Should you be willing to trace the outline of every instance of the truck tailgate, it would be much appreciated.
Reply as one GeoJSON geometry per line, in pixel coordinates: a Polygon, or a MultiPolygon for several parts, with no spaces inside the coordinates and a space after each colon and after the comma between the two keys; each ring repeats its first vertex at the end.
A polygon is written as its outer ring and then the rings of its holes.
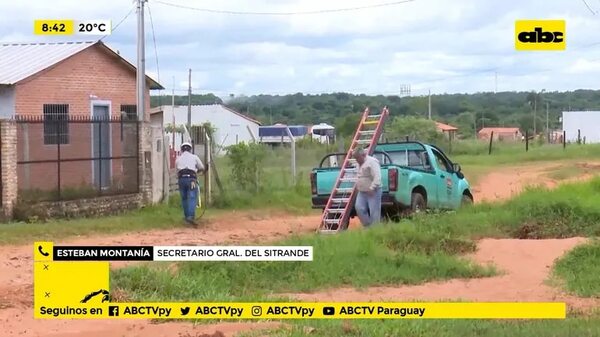
{"type": "MultiPolygon", "coordinates": [[[[314,170],[316,174],[316,179],[317,195],[330,195],[337,178],[339,174],[340,168],[319,168],[314,170]]],[[[382,183],[382,192],[389,192],[388,183],[388,169],[387,165],[381,167],[382,183]]],[[[351,183],[345,182],[341,183],[341,188],[351,187],[351,183]]]]}

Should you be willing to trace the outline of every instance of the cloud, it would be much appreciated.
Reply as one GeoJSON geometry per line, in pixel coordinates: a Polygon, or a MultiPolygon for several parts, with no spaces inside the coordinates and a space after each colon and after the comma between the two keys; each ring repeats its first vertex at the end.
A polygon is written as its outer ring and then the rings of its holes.
{"type": "MultiPolygon", "coordinates": [[[[292,16],[272,16],[217,14],[170,6],[154,1],[146,3],[151,10],[146,12],[146,70],[157,75],[169,93],[173,88],[180,94],[186,94],[188,84],[188,69],[192,68],[192,84],[194,92],[214,92],[220,94],[294,93],[298,92],[317,93],[339,91],[375,94],[398,94],[401,85],[411,85],[414,95],[429,92],[471,92],[499,90],[571,90],[581,87],[595,87],[599,73],[600,39],[596,33],[600,28],[600,21],[580,3],[555,0],[507,1],[500,2],[464,0],[416,0],[405,4],[354,11],[292,16]],[[514,47],[514,21],[518,19],[539,19],[554,18],[567,20],[567,50],[562,52],[515,52],[514,47]],[[153,36],[156,40],[156,58],[153,36]]],[[[82,4],[77,0],[61,0],[37,2],[0,0],[4,23],[0,28],[0,42],[20,42],[86,40],[100,37],[86,36],[53,37],[33,35],[33,20],[37,18],[112,19],[114,27],[134,6],[133,1],[111,0],[82,4]]],[[[270,0],[213,2],[194,0],[160,0],[178,5],[223,10],[266,12],[298,12],[355,7],[385,2],[377,0],[270,0]]],[[[136,15],[135,11],[104,41],[132,62],[136,62],[136,15]]],[[[600,10],[600,3],[592,3],[596,10],[600,10]]]]}

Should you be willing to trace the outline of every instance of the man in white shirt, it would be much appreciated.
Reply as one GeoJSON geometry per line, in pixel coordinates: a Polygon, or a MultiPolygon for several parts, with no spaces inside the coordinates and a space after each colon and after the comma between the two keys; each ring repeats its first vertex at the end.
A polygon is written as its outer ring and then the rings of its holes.
{"type": "Polygon", "coordinates": [[[195,217],[195,211],[198,203],[199,191],[197,180],[197,173],[205,170],[204,166],[199,157],[191,152],[192,148],[191,144],[185,141],[181,146],[181,153],[175,163],[178,175],[178,182],[183,211],[184,211],[185,221],[191,225],[196,226],[195,217]]]}
{"type": "Polygon", "coordinates": [[[363,226],[367,227],[373,224],[380,222],[381,212],[381,200],[382,196],[381,181],[381,168],[377,159],[368,155],[364,149],[356,149],[353,155],[358,164],[358,172],[356,185],[358,194],[356,199],[355,206],[357,214],[363,226]]]}

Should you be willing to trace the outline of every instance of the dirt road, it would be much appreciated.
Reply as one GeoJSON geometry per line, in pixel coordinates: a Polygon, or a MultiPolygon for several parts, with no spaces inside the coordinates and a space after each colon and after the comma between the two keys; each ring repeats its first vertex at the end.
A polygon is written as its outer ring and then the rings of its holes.
{"type": "Polygon", "coordinates": [[[362,291],[352,288],[344,288],[308,294],[286,294],[301,301],[356,301],[361,302],[376,301],[449,300],[465,300],[469,301],[504,302],[524,301],[531,302],[558,301],[567,303],[569,308],[583,310],[600,306],[600,299],[585,299],[567,295],[557,289],[546,284],[549,272],[555,260],[577,245],[585,242],[585,238],[571,238],[567,239],[533,240],[503,239],[485,239],[478,242],[478,251],[469,258],[481,264],[493,264],[502,275],[479,279],[457,279],[441,282],[432,282],[416,286],[372,287],[362,291]]]}
{"type": "MultiPolygon", "coordinates": [[[[412,287],[380,287],[361,292],[350,289],[340,289],[317,294],[294,294],[300,299],[360,300],[407,300],[414,299],[437,300],[456,298],[475,300],[562,300],[581,308],[598,305],[597,303],[561,295],[554,289],[543,284],[553,260],[583,240],[581,239],[524,241],[514,240],[484,240],[480,243],[478,253],[471,258],[483,263],[492,262],[507,273],[503,276],[477,280],[455,280],[412,287]]],[[[272,327],[278,323],[225,323],[214,325],[193,326],[187,323],[152,324],[146,321],[110,321],[102,322],[82,320],[34,320],[32,308],[32,246],[0,246],[0,254],[3,258],[0,264],[0,320],[5,337],[22,336],[69,337],[122,336],[132,337],[141,336],[200,336],[220,331],[229,336],[239,331],[250,329],[272,327]]],[[[217,218],[202,229],[187,229],[163,230],[60,240],[61,244],[95,245],[188,245],[265,242],[299,233],[312,232],[319,221],[319,215],[292,217],[281,214],[260,215],[256,212],[233,212],[226,217],[217,218]]],[[[557,165],[540,164],[501,169],[482,178],[474,190],[476,201],[497,201],[510,198],[533,181],[541,182],[547,186],[556,186],[558,182],[545,177],[546,172],[557,165]]],[[[357,226],[355,218],[351,225],[357,226]]],[[[588,176],[581,176],[577,179],[584,179],[588,176]]],[[[113,264],[113,268],[121,265],[113,264]]]]}

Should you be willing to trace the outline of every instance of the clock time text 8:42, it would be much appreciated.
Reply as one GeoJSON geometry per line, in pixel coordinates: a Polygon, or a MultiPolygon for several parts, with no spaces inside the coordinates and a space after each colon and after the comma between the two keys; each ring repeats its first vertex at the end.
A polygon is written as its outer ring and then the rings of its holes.
{"type": "Polygon", "coordinates": [[[72,35],[74,31],[74,20],[34,20],[34,33],[37,35],[72,35]]]}

